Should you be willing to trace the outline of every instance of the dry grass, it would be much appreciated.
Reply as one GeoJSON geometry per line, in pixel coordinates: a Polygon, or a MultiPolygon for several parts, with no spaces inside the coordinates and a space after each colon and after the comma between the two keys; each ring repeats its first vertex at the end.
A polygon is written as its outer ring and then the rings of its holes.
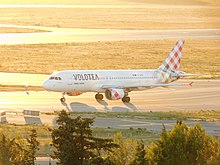
{"type": "Polygon", "coordinates": [[[28,25],[53,26],[66,27],[89,28],[101,28],[124,29],[195,29],[216,28],[220,28],[220,11],[219,7],[175,7],[157,6],[159,7],[147,8],[106,8],[108,9],[100,8],[85,8],[67,9],[45,8],[41,9],[37,8],[31,9],[3,9],[0,8],[0,17],[1,23],[7,24],[28,25]]]}
{"type": "Polygon", "coordinates": [[[157,4],[176,5],[220,5],[220,4],[219,0],[179,0],[139,0],[9,0],[5,1],[0,1],[0,4],[126,4],[133,3],[131,4],[137,3],[141,3],[146,4],[144,3],[151,4],[157,4]]]}
{"type": "MultiPolygon", "coordinates": [[[[132,41],[110,42],[79,43],[57,44],[24,45],[16,45],[0,46],[0,71],[5,72],[43,73],[51,73],[56,70],[75,69],[145,69],[156,68],[161,65],[162,62],[166,57],[175,42],[174,40],[159,40],[157,41],[132,41]]],[[[211,40],[206,40],[202,41],[198,40],[187,40],[184,48],[182,64],[182,70],[193,73],[202,74],[204,78],[220,78],[220,63],[219,65],[220,57],[220,41],[211,40]]]]}
{"type": "MultiPolygon", "coordinates": [[[[5,1],[0,1],[0,4],[122,4],[123,2],[123,0],[9,0],[5,1]]],[[[129,1],[125,1],[126,3],[129,1]]]]}
{"type": "Polygon", "coordinates": [[[122,0],[120,1],[127,2],[143,3],[152,4],[157,4],[172,5],[197,5],[201,6],[208,5],[220,5],[220,4],[219,0],[122,0]]]}

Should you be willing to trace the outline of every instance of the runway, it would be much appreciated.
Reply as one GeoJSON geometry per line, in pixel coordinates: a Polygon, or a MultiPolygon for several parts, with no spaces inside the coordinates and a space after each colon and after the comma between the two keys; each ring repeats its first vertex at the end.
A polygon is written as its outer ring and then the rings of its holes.
{"type": "Polygon", "coordinates": [[[133,40],[153,40],[170,39],[174,39],[176,40],[181,38],[188,39],[216,40],[220,39],[220,29],[188,29],[166,30],[131,30],[119,29],[121,30],[115,29],[102,29],[68,28],[50,27],[34,26],[20,26],[16,25],[0,24],[0,27],[19,28],[35,29],[44,30],[50,32],[26,33],[10,33],[0,34],[0,39],[1,37],[0,44],[3,45],[28,44],[36,44],[59,43],[82,42],[114,41],[133,40]]]}
{"type": "Polygon", "coordinates": [[[38,110],[42,112],[48,112],[59,111],[63,109],[68,111],[89,112],[138,112],[161,111],[167,111],[174,110],[178,111],[183,110],[220,110],[220,80],[181,80],[176,83],[182,83],[186,84],[192,81],[194,82],[192,87],[188,86],[179,87],[161,88],[157,88],[144,91],[132,92],[128,94],[131,98],[131,103],[124,103],[120,100],[113,101],[104,99],[103,101],[96,101],[94,97],[95,93],[85,93],[79,96],[70,97],[68,96],[66,97],[67,99],[66,103],[61,103],[60,100],[61,94],[52,92],[41,91],[37,92],[30,91],[28,96],[25,92],[0,92],[0,110],[5,110],[12,109],[16,110],[31,109],[38,110]]]}

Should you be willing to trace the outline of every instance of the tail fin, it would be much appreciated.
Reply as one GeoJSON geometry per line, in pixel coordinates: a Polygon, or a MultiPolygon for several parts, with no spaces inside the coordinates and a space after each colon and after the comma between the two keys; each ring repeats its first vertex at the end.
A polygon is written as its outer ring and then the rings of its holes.
{"type": "Polygon", "coordinates": [[[184,42],[184,40],[178,40],[172,49],[163,63],[159,68],[160,69],[164,71],[178,71],[180,67],[180,63],[182,55],[182,51],[184,42]]]}

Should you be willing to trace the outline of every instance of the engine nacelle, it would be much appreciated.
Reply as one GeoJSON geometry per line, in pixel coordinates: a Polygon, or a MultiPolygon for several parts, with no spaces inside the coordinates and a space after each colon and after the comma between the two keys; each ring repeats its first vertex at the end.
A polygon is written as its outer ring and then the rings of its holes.
{"type": "Polygon", "coordinates": [[[66,94],[69,96],[77,96],[82,94],[82,92],[67,92],[66,94]]]}
{"type": "Polygon", "coordinates": [[[110,100],[115,100],[122,99],[125,95],[125,93],[123,89],[107,89],[105,92],[105,97],[110,100]]]}

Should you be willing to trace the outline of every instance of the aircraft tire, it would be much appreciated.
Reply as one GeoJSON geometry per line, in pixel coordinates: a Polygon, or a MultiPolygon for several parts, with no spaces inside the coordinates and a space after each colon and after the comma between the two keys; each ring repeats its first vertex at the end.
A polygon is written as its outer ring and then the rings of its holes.
{"type": "Polygon", "coordinates": [[[65,102],[66,100],[63,96],[60,100],[61,102],[65,102]]]}
{"type": "Polygon", "coordinates": [[[122,98],[123,103],[124,102],[130,102],[130,97],[126,97],[128,96],[122,98]]]}
{"type": "Polygon", "coordinates": [[[103,100],[103,95],[101,94],[96,94],[95,97],[97,100],[103,100]]]}

